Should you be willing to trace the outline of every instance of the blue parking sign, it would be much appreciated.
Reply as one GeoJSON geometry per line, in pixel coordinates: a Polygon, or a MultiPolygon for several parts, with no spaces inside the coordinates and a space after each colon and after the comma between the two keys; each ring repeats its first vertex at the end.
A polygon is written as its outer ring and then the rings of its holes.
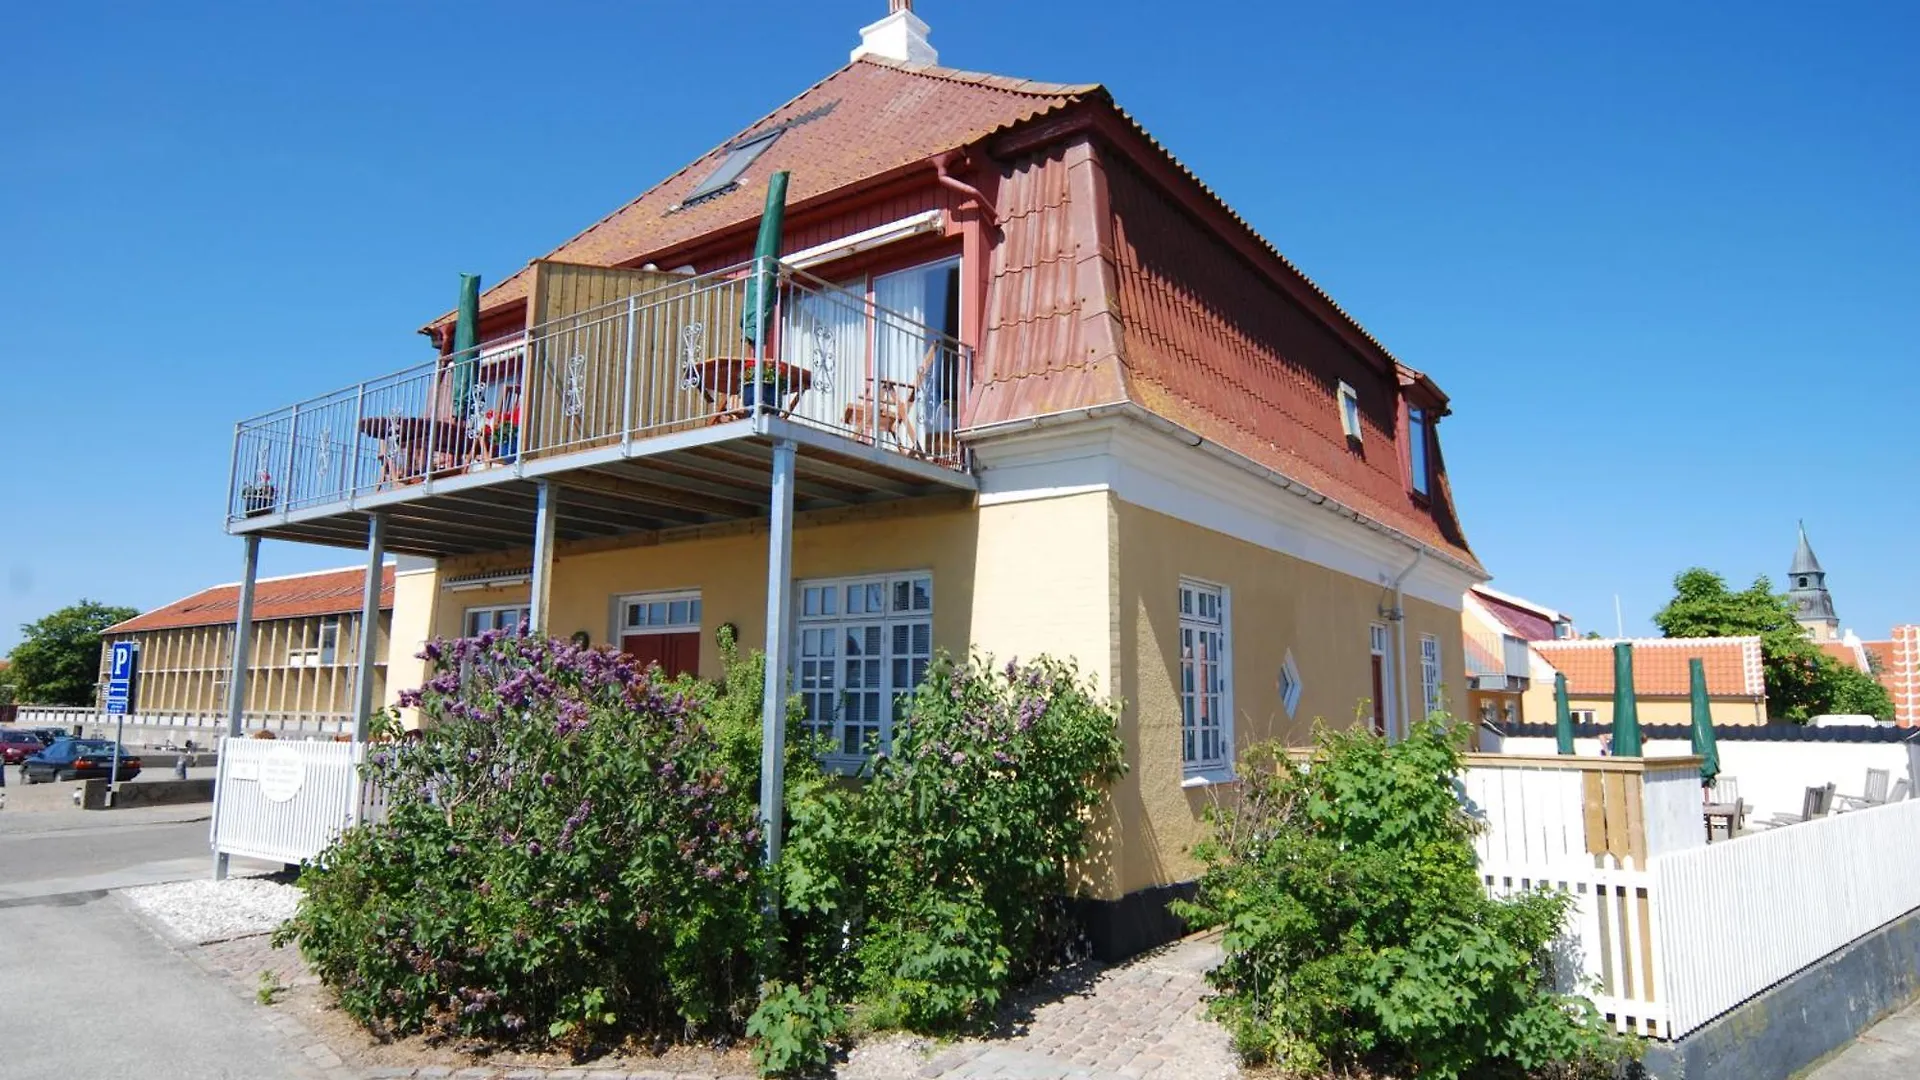
{"type": "Polygon", "coordinates": [[[130,711],[138,662],[138,644],[131,641],[122,641],[111,644],[109,670],[105,701],[107,714],[122,715],[130,711]]]}

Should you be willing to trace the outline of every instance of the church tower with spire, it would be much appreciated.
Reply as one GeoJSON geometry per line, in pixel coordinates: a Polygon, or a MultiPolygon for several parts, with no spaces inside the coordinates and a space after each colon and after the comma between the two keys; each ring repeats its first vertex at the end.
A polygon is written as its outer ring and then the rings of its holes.
{"type": "Polygon", "coordinates": [[[1801,522],[1798,545],[1789,573],[1787,596],[1794,609],[1796,621],[1809,630],[1814,641],[1835,641],[1839,635],[1839,622],[1824,580],[1825,574],[1811,549],[1804,527],[1801,522]]]}

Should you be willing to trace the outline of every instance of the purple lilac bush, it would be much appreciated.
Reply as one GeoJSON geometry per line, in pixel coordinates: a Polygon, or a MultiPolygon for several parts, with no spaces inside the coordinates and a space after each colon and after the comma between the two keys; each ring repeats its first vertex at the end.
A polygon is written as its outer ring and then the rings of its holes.
{"type": "Polygon", "coordinates": [[[555,642],[492,634],[426,646],[436,674],[402,700],[421,709],[425,736],[385,742],[370,753],[366,771],[390,794],[385,822],[349,831],[303,874],[304,903],[281,937],[295,941],[350,1013],[374,1029],[584,1046],[620,1030],[737,1031],[756,998],[751,964],[761,935],[755,778],[731,768],[690,696],[620,654],[555,642]]]}

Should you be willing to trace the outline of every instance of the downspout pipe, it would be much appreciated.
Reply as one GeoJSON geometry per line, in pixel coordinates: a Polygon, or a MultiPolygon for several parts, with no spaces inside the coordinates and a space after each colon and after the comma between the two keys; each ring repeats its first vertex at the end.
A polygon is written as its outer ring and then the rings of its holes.
{"type": "Polygon", "coordinates": [[[1395,629],[1396,665],[1400,690],[1398,705],[1398,739],[1404,739],[1410,734],[1409,703],[1411,684],[1407,678],[1408,660],[1407,656],[1403,586],[1405,581],[1424,561],[1426,548],[1417,548],[1413,558],[1392,580],[1393,606],[1388,616],[1395,629]]]}
{"type": "Polygon", "coordinates": [[[992,204],[977,188],[953,176],[950,170],[956,162],[963,160],[966,154],[960,150],[952,150],[933,157],[938,181],[944,186],[970,199],[990,226],[998,228],[1000,223],[992,204]]]}

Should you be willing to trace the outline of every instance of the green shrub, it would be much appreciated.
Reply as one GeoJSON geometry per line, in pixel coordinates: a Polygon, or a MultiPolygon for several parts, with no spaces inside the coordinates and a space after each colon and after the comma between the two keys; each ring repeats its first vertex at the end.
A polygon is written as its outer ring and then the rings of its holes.
{"type": "Polygon", "coordinates": [[[905,708],[891,754],[877,756],[859,788],[822,780],[796,789],[789,803],[792,828],[782,865],[783,899],[791,917],[793,959],[825,983],[859,996],[868,1024],[940,1031],[979,1020],[997,1005],[1009,983],[1032,974],[1048,959],[1073,867],[1086,855],[1093,812],[1123,767],[1115,707],[1101,700],[1070,665],[1047,659],[997,668],[980,658],[963,665],[941,657],[905,708]]]}
{"type": "Polygon", "coordinates": [[[1556,993],[1549,983],[1545,954],[1569,907],[1567,896],[1539,890],[1501,901],[1489,897],[1478,875],[1471,841],[1474,825],[1455,794],[1460,744],[1439,721],[1426,721],[1395,746],[1365,732],[1322,733],[1310,768],[1296,763],[1274,746],[1256,747],[1243,759],[1241,799],[1210,814],[1214,835],[1195,850],[1207,867],[1194,902],[1177,905],[1176,912],[1199,926],[1224,926],[1225,962],[1208,976],[1218,995],[1210,1006],[1245,1059],[1304,1071],[1361,1066],[1396,1075],[1516,1077],[1589,1066],[1603,1069],[1625,1051],[1583,998],[1556,993]]]}
{"type": "Polygon", "coordinates": [[[739,657],[726,637],[722,681],[665,680],[615,653],[491,634],[428,646],[434,677],[405,702],[421,707],[423,730],[374,748],[365,770],[389,795],[386,821],[349,830],[303,873],[301,907],[277,939],[296,942],[347,1011],[374,1030],[586,1049],[628,1032],[748,1034],[763,1072],[781,1075],[821,1067],[854,1002],[870,1025],[946,1030],[984,1017],[1014,981],[1038,971],[1056,945],[1074,865],[1086,855],[1094,809],[1122,767],[1116,708],[1097,699],[1070,666],[1047,661],[998,669],[940,659],[901,709],[893,755],[877,756],[864,779],[824,772],[793,708],[788,711],[787,846],[773,878],[761,872],[757,812],[763,660],[739,657]],[[781,919],[766,920],[761,902],[777,885],[781,919]]]}
{"type": "Polygon", "coordinates": [[[621,1029],[737,1031],[754,996],[753,964],[762,936],[756,790],[686,698],[618,654],[555,642],[489,635],[427,647],[437,672],[409,702],[419,704],[426,725],[420,737],[374,748],[366,770],[390,795],[386,822],[348,831],[303,873],[300,911],[285,929],[349,1013],[379,1031],[474,1035],[508,1042],[554,1042],[580,1049],[621,1029]]]}
{"type": "Polygon", "coordinates": [[[826,1065],[830,1057],[830,1043],[845,1029],[843,1009],[831,1002],[826,987],[818,986],[804,992],[794,985],[776,982],[767,984],[761,1004],[748,1021],[745,1033],[755,1041],[752,1053],[757,1068],[764,1076],[789,1076],[818,1069],[826,1065]]]}

